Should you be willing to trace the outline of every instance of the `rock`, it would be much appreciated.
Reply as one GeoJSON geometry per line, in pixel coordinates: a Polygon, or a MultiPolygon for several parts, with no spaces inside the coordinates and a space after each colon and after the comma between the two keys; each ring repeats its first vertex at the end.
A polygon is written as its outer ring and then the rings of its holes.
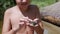
{"type": "Polygon", "coordinates": [[[58,2],[49,6],[47,6],[42,9],[41,10],[42,17],[43,19],[48,21],[52,23],[60,26],[60,2],[58,2]]]}

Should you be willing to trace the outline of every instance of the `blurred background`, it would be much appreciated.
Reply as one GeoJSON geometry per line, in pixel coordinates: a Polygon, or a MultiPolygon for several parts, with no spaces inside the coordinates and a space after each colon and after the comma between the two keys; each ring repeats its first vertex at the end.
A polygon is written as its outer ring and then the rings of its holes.
{"type": "MultiPolygon", "coordinates": [[[[1,34],[1,30],[2,30],[3,18],[4,17],[4,13],[6,9],[10,8],[16,5],[14,2],[14,0],[0,0],[0,34],[1,34]]],[[[31,0],[31,4],[37,5],[39,8],[42,8],[53,4],[60,1],[60,0],[31,0]]],[[[52,25],[50,23],[44,22],[44,26],[48,30],[50,31],[48,32],[49,34],[57,34],[57,33],[60,34],[58,30],[56,30],[57,28],[59,29],[57,26],[52,25]],[[55,33],[54,31],[58,31],[58,32],[55,33]],[[53,28],[56,28],[55,30],[53,28]],[[49,25],[48,24],[49,24],[49,25]],[[50,29],[50,30],[49,29],[50,29]],[[52,29],[52,30],[51,29],[52,29]],[[52,30],[53,30],[53,31],[52,30]]]]}

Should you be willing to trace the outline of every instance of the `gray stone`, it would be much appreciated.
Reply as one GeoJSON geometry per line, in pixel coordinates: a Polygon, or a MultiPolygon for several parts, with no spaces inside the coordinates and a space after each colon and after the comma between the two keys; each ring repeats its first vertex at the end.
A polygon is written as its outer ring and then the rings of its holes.
{"type": "Polygon", "coordinates": [[[58,2],[49,6],[47,6],[42,9],[41,8],[41,13],[43,16],[48,15],[52,16],[59,19],[60,17],[60,2],[58,2]]]}

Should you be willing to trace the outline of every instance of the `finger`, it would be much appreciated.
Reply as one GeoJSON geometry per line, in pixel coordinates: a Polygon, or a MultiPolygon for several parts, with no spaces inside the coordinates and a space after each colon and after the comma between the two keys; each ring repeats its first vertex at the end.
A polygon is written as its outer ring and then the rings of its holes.
{"type": "Polygon", "coordinates": [[[23,17],[23,19],[30,19],[27,17],[23,17]]]}
{"type": "Polygon", "coordinates": [[[26,21],[30,18],[27,17],[23,17],[24,21],[26,21]]]}
{"type": "Polygon", "coordinates": [[[20,20],[24,20],[24,18],[20,18],[20,20]]]}
{"type": "Polygon", "coordinates": [[[35,26],[33,24],[29,24],[31,26],[35,26]]]}
{"type": "Polygon", "coordinates": [[[20,19],[20,22],[25,22],[25,23],[30,21],[27,20],[29,19],[20,19]]]}
{"type": "Polygon", "coordinates": [[[39,24],[35,25],[35,27],[39,26],[37,25],[39,24]]]}
{"type": "Polygon", "coordinates": [[[32,21],[32,19],[30,19],[27,17],[26,19],[30,21],[32,21]]]}
{"type": "Polygon", "coordinates": [[[24,22],[20,22],[19,25],[19,27],[23,27],[24,26],[24,22]]]}
{"type": "Polygon", "coordinates": [[[27,18],[29,17],[25,17],[23,18],[29,21],[32,21],[32,19],[27,18]]]}
{"type": "Polygon", "coordinates": [[[26,25],[30,25],[30,23],[26,23],[26,25]]]}
{"type": "Polygon", "coordinates": [[[22,22],[20,23],[19,24],[20,29],[24,28],[22,27],[26,28],[26,23],[22,22]]]}
{"type": "Polygon", "coordinates": [[[35,21],[40,20],[37,18],[35,19],[33,20],[35,21]]]}
{"type": "Polygon", "coordinates": [[[32,20],[27,17],[24,17],[25,20],[28,24],[30,20],[31,22],[32,20]]]}
{"type": "Polygon", "coordinates": [[[19,25],[23,25],[24,23],[25,22],[20,22],[19,25]]]}

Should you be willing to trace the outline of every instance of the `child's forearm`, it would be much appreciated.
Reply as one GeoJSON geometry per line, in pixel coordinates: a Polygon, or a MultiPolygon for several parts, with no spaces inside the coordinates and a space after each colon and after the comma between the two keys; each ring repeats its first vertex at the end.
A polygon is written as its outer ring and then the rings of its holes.
{"type": "Polygon", "coordinates": [[[35,27],[34,30],[35,30],[37,34],[43,34],[44,30],[45,29],[43,29],[39,26],[35,27]]]}

